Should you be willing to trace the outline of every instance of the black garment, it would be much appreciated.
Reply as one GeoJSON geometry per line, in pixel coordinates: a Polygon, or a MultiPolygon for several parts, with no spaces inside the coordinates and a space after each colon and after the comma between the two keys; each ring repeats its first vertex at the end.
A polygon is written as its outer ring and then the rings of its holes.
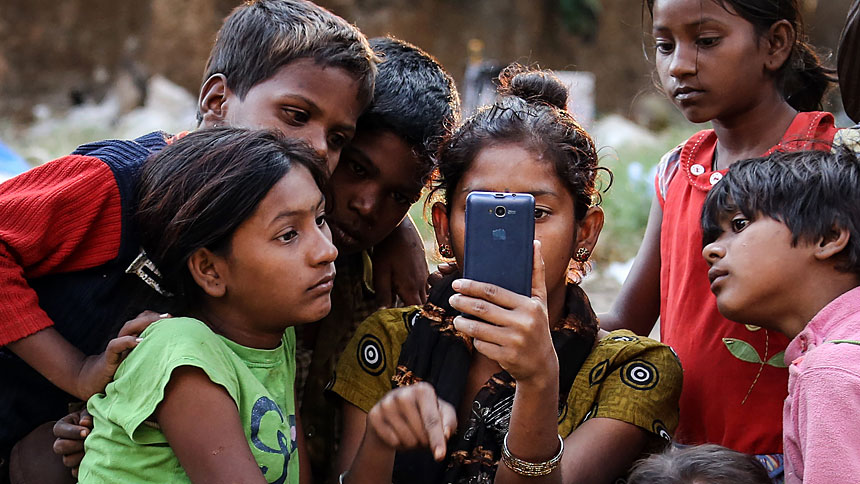
{"type": "MultiPolygon", "coordinates": [[[[120,249],[116,258],[101,266],[80,271],[49,275],[28,281],[37,294],[40,306],[54,322],[54,328],[67,340],[86,354],[100,353],[130,315],[128,291],[133,287],[143,284],[135,277],[124,272],[140,251],[137,233],[131,221],[135,202],[135,194],[140,168],[148,157],[166,146],[168,135],[156,131],[132,141],[103,141],[80,146],[73,154],[99,158],[111,168],[119,189],[122,208],[122,232],[120,249]]],[[[15,443],[40,424],[63,417],[68,413],[68,403],[77,399],[55,386],[6,348],[0,348],[0,451],[8,452],[15,443]]]]}
{"type": "MultiPolygon", "coordinates": [[[[515,390],[515,380],[503,369],[491,378],[477,393],[468,426],[449,440],[449,455],[443,463],[436,463],[428,450],[397,453],[395,461],[393,483],[455,483],[492,482],[501,454],[502,441],[508,429],[515,390]]],[[[428,303],[422,308],[402,349],[393,381],[393,387],[404,386],[420,380],[431,383],[439,397],[457,407],[462,400],[473,348],[471,340],[453,327],[453,318],[460,313],[449,307],[448,298],[455,293],[450,284],[460,275],[451,275],[438,284],[431,293],[428,303]]],[[[553,326],[551,333],[554,347],[559,360],[559,409],[561,414],[574,379],[593,348],[598,328],[597,319],[584,292],[577,285],[569,285],[567,289],[565,318],[553,326]]]]}

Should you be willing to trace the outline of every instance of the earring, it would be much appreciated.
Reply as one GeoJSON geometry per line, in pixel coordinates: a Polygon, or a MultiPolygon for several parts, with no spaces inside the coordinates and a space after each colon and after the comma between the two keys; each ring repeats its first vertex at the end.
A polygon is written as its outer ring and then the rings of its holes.
{"type": "Polygon", "coordinates": [[[452,248],[449,244],[440,244],[439,247],[439,251],[440,255],[444,258],[453,258],[454,254],[452,248]]]}
{"type": "Polygon", "coordinates": [[[590,250],[584,247],[579,247],[575,252],[573,258],[576,262],[587,262],[591,255],[590,250]]]}

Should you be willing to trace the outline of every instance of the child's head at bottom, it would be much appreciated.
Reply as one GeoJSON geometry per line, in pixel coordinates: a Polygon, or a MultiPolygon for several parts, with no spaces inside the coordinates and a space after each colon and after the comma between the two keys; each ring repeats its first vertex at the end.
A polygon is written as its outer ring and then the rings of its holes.
{"type": "Polygon", "coordinates": [[[653,455],[638,462],[634,467],[627,481],[628,484],[769,484],[771,481],[765,469],[755,457],[737,452],[715,444],[704,445],[682,448],[671,447],[662,453],[653,455]]]}
{"type": "Polygon", "coordinates": [[[324,162],[307,145],[272,132],[225,128],[194,132],[174,142],[144,164],[138,189],[138,207],[135,215],[142,247],[161,271],[160,289],[162,293],[170,293],[178,312],[198,317],[211,325],[235,326],[246,331],[271,334],[277,343],[286,326],[318,320],[329,312],[333,264],[337,252],[331,242],[331,235],[324,219],[325,204],[321,189],[324,178],[324,162]]]}
{"type": "Polygon", "coordinates": [[[785,326],[802,315],[807,322],[821,307],[815,307],[815,301],[829,301],[860,284],[860,189],[860,164],[854,152],[838,147],[832,152],[820,151],[776,152],[766,157],[741,161],[733,165],[725,176],[708,194],[702,213],[704,256],[710,266],[709,277],[719,310],[729,319],[779,330],[792,337],[798,328],[789,328],[785,326]]]}
{"type": "Polygon", "coordinates": [[[470,191],[531,193],[535,198],[535,238],[542,242],[541,252],[545,261],[547,291],[563,290],[571,260],[585,261],[593,250],[603,224],[603,213],[598,205],[597,174],[601,169],[593,140],[566,109],[568,94],[567,87],[548,71],[533,70],[514,64],[500,74],[500,96],[494,104],[482,108],[445,139],[438,154],[436,189],[443,200],[433,205],[433,223],[439,245],[449,247],[462,268],[465,232],[465,200],[470,191]]]}

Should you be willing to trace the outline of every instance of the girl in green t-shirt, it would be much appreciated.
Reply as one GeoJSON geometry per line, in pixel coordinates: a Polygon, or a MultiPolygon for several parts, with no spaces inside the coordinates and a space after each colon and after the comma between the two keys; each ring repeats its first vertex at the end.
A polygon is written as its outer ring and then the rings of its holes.
{"type": "Polygon", "coordinates": [[[170,306],[171,314],[184,316],[155,322],[142,335],[142,341],[120,366],[112,383],[87,403],[95,422],[78,475],[81,483],[170,482],[298,483],[302,444],[294,402],[295,338],[292,326],[317,321],[329,312],[336,251],[324,218],[325,201],[320,189],[324,174],[322,162],[308,146],[267,131],[250,131],[230,128],[197,131],[178,140],[143,165],[138,191],[138,205],[135,217],[142,250],[137,272],[170,306]]]}

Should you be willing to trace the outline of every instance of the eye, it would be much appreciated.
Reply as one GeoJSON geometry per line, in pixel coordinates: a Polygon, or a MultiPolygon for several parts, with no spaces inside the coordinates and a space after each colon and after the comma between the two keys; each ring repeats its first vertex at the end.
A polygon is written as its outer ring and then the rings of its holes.
{"type": "Polygon", "coordinates": [[[534,214],[535,220],[539,220],[547,217],[551,214],[548,210],[540,208],[536,208],[534,212],[534,214]]]}
{"type": "Polygon", "coordinates": [[[326,224],[326,220],[324,216],[325,215],[319,215],[315,220],[317,226],[322,227],[326,224]]]}
{"type": "Polygon", "coordinates": [[[354,175],[360,178],[364,178],[368,175],[368,171],[359,163],[353,160],[349,160],[349,166],[352,171],[354,175]]]}
{"type": "Polygon", "coordinates": [[[707,48],[716,45],[720,41],[720,37],[701,37],[696,40],[696,44],[701,47],[707,48]]]}
{"type": "Polygon", "coordinates": [[[671,53],[674,49],[674,43],[669,41],[663,40],[657,40],[655,44],[655,48],[657,52],[663,54],[667,54],[671,53]]]}
{"type": "Polygon", "coordinates": [[[310,117],[309,113],[303,110],[297,108],[285,107],[283,110],[287,123],[294,126],[300,126],[305,124],[309,121],[310,117]]]}
{"type": "Polygon", "coordinates": [[[295,239],[298,235],[298,232],[295,230],[291,230],[279,236],[278,238],[284,242],[288,243],[295,239]]]}
{"type": "Polygon", "coordinates": [[[336,133],[329,136],[327,142],[330,147],[334,149],[341,149],[346,145],[350,138],[342,134],[336,133]]]}
{"type": "Polygon", "coordinates": [[[734,218],[730,221],[732,231],[736,233],[740,232],[746,228],[749,225],[750,221],[746,218],[742,216],[738,216],[734,218]]]}

